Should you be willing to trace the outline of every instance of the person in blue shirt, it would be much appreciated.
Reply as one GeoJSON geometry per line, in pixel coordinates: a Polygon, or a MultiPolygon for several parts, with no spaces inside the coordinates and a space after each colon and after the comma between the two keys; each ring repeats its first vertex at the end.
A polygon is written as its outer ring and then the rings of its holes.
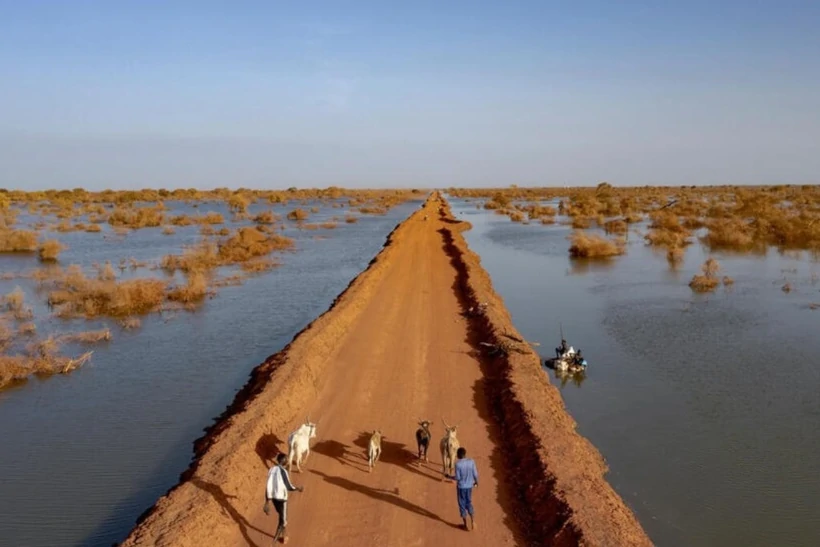
{"type": "Polygon", "coordinates": [[[465,530],[475,530],[474,512],[472,501],[472,489],[478,486],[478,473],[474,460],[470,459],[466,457],[467,452],[464,447],[460,447],[457,451],[457,461],[455,465],[455,477],[457,489],[457,497],[460,514],[463,521],[463,526],[465,530]],[[467,514],[470,518],[470,526],[467,525],[467,514]]]}

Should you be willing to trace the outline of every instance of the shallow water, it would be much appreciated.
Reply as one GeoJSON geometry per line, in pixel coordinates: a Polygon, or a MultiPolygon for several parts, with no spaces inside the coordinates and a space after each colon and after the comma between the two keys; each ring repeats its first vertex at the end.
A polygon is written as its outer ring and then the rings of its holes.
{"type": "Polygon", "coordinates": [[[573,263],[568,257],[568,226],[521,225],[510,222],[507,217],[476,209],[476,203],[451,199],[455,214],[474,225],[465,235],[471,248],[477,252],[513,317],[515,325],[529,341],[538,342],[542,357],[549,357],[560,340],[560,325],[570,343],[581,347],[590,365],[583,383],[563,382],[547,370],[582,433],[602,452],[610,467],[608,479],[634,511],[655,543],[662,546],[726,545],[763,546],[804,546],[820,544],[820,368],[820,312],[808,309],[808,303],[820,302],[819,264],[804,256],[783,256],[772,250],[765,256],[714,255],[736,283],[707,296],[693,294],[687,284],[708,255],[697,243],[689,248],[683,266],[671,273],[664,256],[643,245],[639,235],[631,233],[627,255],[606,263],[573,263]],[[787,279],[796,290],[788,294],[780,290],[787,279]]]}
{"type": "MultiPolygon", "coordinates": [[[[91,363],[69,375],[31,381],[0,393],[0,546],[33,547],[63,545],[104,546],[123,539],[139,515],[176,482],[191,460],[193,441],[202,435],[202,428],[219,415],[246,381],[251,369],[289,342],[295,333],[320,314],[379,251],[387,234],[419,204],[411,202],[395,207],[384,216],[362,216],[356,225],[341,221],[335,230],[299,231],[289,222],[285,233],[296,240],[297,251],[282,254],[280,268],[246,281],[242,286],[220,288],[217,296],[196,313],[180,313],[175,317],[147,316],[138,331],[124,331],[112,326],[114,340],[96,348],[91,363]]],[[[138,230],[122,240],[105,240],[101,234],[53,234],[71,246],[61,257],[62,264],[117,261],[127,257],[153,261],[168,253],[179,253],[182,244],[197,241],[198,227],[179,228],[174,236],[162,236],[159,229],[138,230]]],[[[34,257],[0,257],[0,272],[36,267],[34,257]]],[[[324,208],[307,221],[316,222],[346,213],[345,209],[324,208]]],[[[18,285],[26,288],[30,305],[36,296],[24,279],[2,282],[3,293],[18,285]]],[[[41,331],[62,330],[64,323],[54,319],[40,324],[41,331]]],[[[73,330],[85,330],[105,323],[79,321],[73,330]]],[[[202,211],[221,210],[222,204],[202,204],[202,211]]],[[[283,216],[295,206],[272,208],[283,216]]],[[[38,317],[48,313],[40,304],[34,308],[38,317]]],[[[143,269],[133,275],[152,275],[143,269]]]]}

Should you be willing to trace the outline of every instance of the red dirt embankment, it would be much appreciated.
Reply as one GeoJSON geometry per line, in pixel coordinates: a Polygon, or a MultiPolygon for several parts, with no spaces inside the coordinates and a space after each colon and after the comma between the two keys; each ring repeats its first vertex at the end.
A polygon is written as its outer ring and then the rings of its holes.
{"type": "Polygon", "coordinates": [[[485,545],[647,545],[651,543],[625,504],[604,480],[605,463],[592,445],[577,434],[558,394],[541,369],[539,359],[525,344],[514,344],[522,350],[493,358],[482,354],[479,343],[520,338],[476,255],[469,251],[460,232],[470,225],[453,220],[444,201],[437,194],[391,234],[383,250],[327,311],[280,352],[255,369],[249,382],[217,424],[195,443],[195,461],[179,483],[148,512],[122,545],[195,546],[267,545],[276,526],[275,517],[262,514],[266,470],[288,434],[309,413],[319,427],[303,474],[293,473],[294,482],[305,486],[305,493],[291,496],[289,516],[290,537],[297,545],[422,545],[435,543],[485,545]],[[453,484],[442,480],[438,440],[442,435],[441,416],[459,425],[459,439],[479,465],[481,484],[474,494],[479,532],[460,531],[453,484]],[[416,463],[414,434],[417,418],[435,419],[429,465],[416,463]],[[385,435],[382,459],[369,474],[364,456],[368,431],[379,427],[385,435]],[[465,318],[464,312],[479,301],[490,304],[482,315],[465,318]]]}

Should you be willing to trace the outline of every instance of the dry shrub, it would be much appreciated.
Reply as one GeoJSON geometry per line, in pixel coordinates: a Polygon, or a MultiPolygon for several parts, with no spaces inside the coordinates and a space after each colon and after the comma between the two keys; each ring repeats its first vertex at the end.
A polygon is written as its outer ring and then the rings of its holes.
{"type": "Polygon", "coordinates": [[[211,225],[202,225],[200,228],[200,233],[201,235],[206,237],[215,235],[216,231],[211,225]]]}
{"type": "Polygon", "coordinates": [[[123,207],[119,207],[112,211],[108,218],[108,223],[114,227],[118,227],[136,229],[148,227],[158,227],[162,225],[164,220],[164,213],[162,207],[145,207],[133,209],[123,207]]]}
{"type": "Polygon", "coordinates": [[[312,207],[310,210],[310,212],[316,214],[314,213],[319,213],[320,209],[317,207],[312,207]]]}
{"type": "Polygon", "coordinates": [[[174,235],[176,232],[174,227],[172,226],[164,226],[162,230],[162,234],[167,236],[174,235]]]}
{"type": "Polygon", "coordinates": [[[279,220],[278,216],[271,211],[263,211],[254,217],[253,221],[258,224],[263,224],[268,225],[273,224],[279,220]]]}
{"type": "Polygon", "coordinates": [[[336,222],[328,221],[330,222],[325,222],[321,224],[321,228],[326,229],[334,229],[338,226],[336,222]]]}
{"type": "Polygon", "coordinates": [[[66,247],[56,240],[47,240],[42,243],[38,250],[40,262],[52,262],[57,261],[59,255],[66,247]]]}
{"type": "Polygon", "coordinates": [[[604,223],[603,228],[604,226],[605,233],[610,234],[622,235],[628,233],[628,224],[624,220],[620,219],[615,219],[604,223]]]}
{"type": "Polygon", "coordinates": [[[288,249],[293,246],[293,240],[278,234],[266,235],[253,227],[242,227],[233,236],[220,244],[218,252],[219,256],[224,263],[240,263],[258,257],[266,255],[274,251],[288,249]]]}
{"type": "Polygon", "coordinates": [[[693,277],[689,284],[690,288],[694,291],[699,292],[709,292],[719,287],[720,281],[717,275],[720,270],[720,266],[716,259],[710,257],[701,267],[702,274],[693,276],[693,277]]]}
{"type": "Polygon", "coordinates": [[[120,282],[109,280],[92,279],[85,277],[81,271],[74,270],[54,282],[54,289],[49,292],[48,299],[49,305],[58,308],[57,312],[60,317],[85,317],[90,318],[102,316],[120,317],[143,314],[153,311],[159,307],[165,298],[166,282],[156,279],[137,279],[120,282]]]}
{"type": "Polygon", "coordinates": [[[25,381],[29,376],[38,375],[65,374],[77,369],[89,360],[92,353],[88,352],[76,358],[71,358],[57,354],[59,344],[53,337],[43,341],[33,343],[28,346],[24,355],[0,355],[0,389],[14,382],[25,381]]]}
{"type": "Polygon", "coordinates": [[[569,249],[570,256],[574,258],[606,258],[621,255],[625,253],[625,247],[622,241],[614,241],[598,235],[581,231],[577,231],[571,235],[571,245],[569,249]]]}
{"type": "Polygon", "coordinates": [[[786,293],[790,293],[793,289],[791,284],[787,282],[781,288],[782,291],[786,293]]]}
{"type": "Polygon", "coordinates": [[[90,224],[86,226],[85,231],[85,232],[92,233],[98,233],[102,231],[102,228],[97,224],[90,224]]]}
{"type": "Polygon", "coordinates": [[[742,220],[735,218],[709,220],[707,224],[708,232],[702,239],[703,243],[707,245],[710,249],[723,249],[746,250],[751,248],[754,244],[754,240],[750,226],[742,220]]]}
{"type": "Polygon", "coordinates": [[[550,225],[555,224],[555,220],[554,217],[548,216],[540,218],[540,221],[542,225],[550,225]]]}
{"type": "Polygon", "coordinates": [[[301,208],[298,208],[291,211],[287,214],[287,219],[295,221],[303,221],[309,217],[309,213],[301,208]]]}
{"type": "Polygon", "coordinates": [[[358,217],[350,215],[349,215],[345,217],[345,222],[350,224],[359,222],[358,221],[358,217]]]}
{"type": "Polygon", "coordinates": [[[357,210],[362,214],[379,215],[383,215],[387,213],[387,209],[385,207],[377,206],[369,206],[365,207],[361,207],[357,210]]]}
{"type": "Polygon", "coordinates": [[[208,295],[208,281],[206,275],[201,271],[195,270],[188,273],[185,286],[180,286],[173,289],[168,293],[168,299],[172,301],[184,303],[192,303],[201,301],[208,295]]]}
{"type": "Polygon", "coordinates": [[[35,252],[37,249],[37,233],[33,231],[23,230],[12,230],[4,229],[0,231],[0,252],[35,252]]]}
{"type": "Polygon", "coordinates": [[[518,211],[511,211],[508,216],[512,222],[522,222],[525,220],[526,216],[522,212],[518,211]]]}
{"type": "Polygon", "coordinates": [[[581,216],[577,216],[572,218],[571,224],[572,228],[577,229],[588,229],[591,225],[591,218],[581,216]]]}
{"type": "Polygon", "coordinates": [[[724,286],[729,286],[734,284],[734,280],[730,277],[728,276],[724,276],[722,280],[724,286]]]}
{"type": "Polygon", "coordinates": [[[170,272],[180,270],[187,273],[195,270],[206,271],[216,267],[220,265],[220,260],[217,245],[211,241],[205,240],[192,247],[186,248],[181,255],[166,255],[162,260],[160,264],[162,268],[170,272]]]}

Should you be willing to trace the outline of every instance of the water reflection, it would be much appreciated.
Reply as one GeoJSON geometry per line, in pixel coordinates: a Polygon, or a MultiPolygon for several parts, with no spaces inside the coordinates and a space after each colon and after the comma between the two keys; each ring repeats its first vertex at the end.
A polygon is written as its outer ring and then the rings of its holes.
{"type": "Polygon", "coordinates": [[[613,269],[618,260],[605,258],[598,259],[588,258],[569,258],[569,267],[567,271],[569,275],[585,275],[594,272],[604,272],[613,269]]]}

